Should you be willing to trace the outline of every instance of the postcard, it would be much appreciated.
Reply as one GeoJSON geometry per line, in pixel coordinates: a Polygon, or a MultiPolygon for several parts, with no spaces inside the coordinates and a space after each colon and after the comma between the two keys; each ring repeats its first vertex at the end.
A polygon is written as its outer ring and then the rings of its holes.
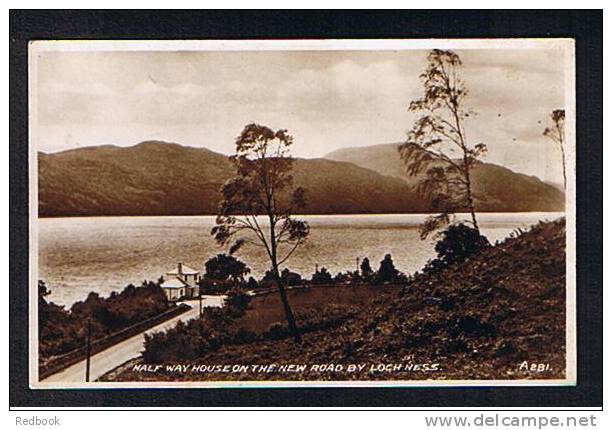
{"type": "Polygon", "coordinates": [[[554,39],[470,39],[300,40],[32,41],[29,48],[30,208],[30,387],[38,389],[156,387],[320,387],[576,385],[575,70],[574,40],[554,39]]]}

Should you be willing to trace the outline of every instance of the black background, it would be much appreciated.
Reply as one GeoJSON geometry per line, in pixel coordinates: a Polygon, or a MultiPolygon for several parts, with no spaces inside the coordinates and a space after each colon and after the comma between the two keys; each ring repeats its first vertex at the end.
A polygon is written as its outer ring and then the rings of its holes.
{"type": "Polygon", "coordinates": [[[602,87],[602,11],[315,11],[32,11],[12,10],[10,14],[10,267],[9,282],[10,320],[10,407],[212,407],[231,406],[340,407],[344,406],[375,407],[602,407],[602,87]],[[502,38],[506,37],[567,37],[576,39],[577,133],[577,293],[578,385],[574,387],[372,388],[179,389],[49,390],[29,390],[28,385],[28,168],[28,74],[27,49],[29,40],[54,39],[272,39],[385,38],[502,38]]]}

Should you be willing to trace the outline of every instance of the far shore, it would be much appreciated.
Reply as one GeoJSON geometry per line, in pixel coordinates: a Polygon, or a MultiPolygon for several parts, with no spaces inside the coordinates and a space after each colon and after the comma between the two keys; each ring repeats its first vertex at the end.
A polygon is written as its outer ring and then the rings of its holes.
{"type": "MultiPolygon", "coordinates": [[[[173,218],[189,218],[212,217],[217,217],[216,213],[209,213],[205,214],[175,214],[127,215],[123,214],[111,215],[73,215],[51,216],[39,216],[38,219],[75,219],[98,218],[158,218],[162,217],[173,218]]],[[[391,216],[403,215],[412,216],[426,216],[435,214],[438,212],[386,212],[376,213],[371,212],[367,213],[327,213],[305,214],[296,214],[292,216],[297,218],[304,217],[340,217],[391,216]]],[[[559,216],[565,215],[565,211],[478,211],[477,214],[499,215],[508,214],[559,214],[559,216]]],[[[470,215],[466,212],[459,212],[455,214],[460,217],[470,215]]],[[[235,216],[245,216],[243,213],[235,216]]],[[[264,217],[264,214],[258,216],[264,217]]]]}

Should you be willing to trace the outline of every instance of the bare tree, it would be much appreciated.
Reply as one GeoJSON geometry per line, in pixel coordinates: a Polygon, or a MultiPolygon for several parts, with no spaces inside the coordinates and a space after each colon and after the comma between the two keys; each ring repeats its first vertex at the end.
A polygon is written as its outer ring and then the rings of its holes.
{"type": "Polygon", "coordinates": [[[399,146],[400,155],[406,166],[407,174],[421,177],[416,190],[430,198],[432,206],[439,214],[429,217],[421,227],[421,238],[425,238],[433,231],[449,223],[456,212],[463,210],[470,211],[472,227],[479,231],[475,210],[475,199],[471,174],[472,169],[480,157],[486,153],[486,145],[481,143],[471,146],[467,139],[464,123],[465,119],[476,114],[463,106],[467,90],[459,74],[462,63],[460,57],[452,51],[434,49],[428,53],[427,68],[420,76],[424,87],[424,93],[422,97],[411,102],[409,110],[418,114],[412,129],[408,132],[407,141],[399,146]]]}
{"type": "Polygon", "coordinates": [[[294,160],[289,153],[289,148],[293,142],[293,137],[284,130],[275,131],[265,126],[254,124],[248,124],[236,139],[236,154],[230,157],[236,168],[236,176],[225,183],[222,188],[222,197],[216,222],[211,232],[219,245],[226,245],[233,241],[229,254],[235,253],[244,243],[264,248],[270,260],[272,273],[274,277],[284,309],[289,329],[298,344],[302,341],[280,274],[280,267],[308,237],[310,230],[308,223],[304,221],[293,219],[292,214],[305,205],[304,190],[300,187],[293,189],[291,172],[294,160]]]}
{"type": "Polygon", "coordinates": [[[546,127],[543,133],[543,135],[548,137],[559,146],[562,158],[564,189],[566,189],[566,181],[567,183],[566,174],[565,149],[565,109],[557,109],[551,112],[551,118],[554,124],[550,127],[546,127]]]}

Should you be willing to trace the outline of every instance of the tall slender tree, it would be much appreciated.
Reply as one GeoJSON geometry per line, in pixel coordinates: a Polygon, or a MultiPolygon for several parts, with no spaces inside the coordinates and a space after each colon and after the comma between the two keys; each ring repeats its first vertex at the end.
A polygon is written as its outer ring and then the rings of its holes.
{"type": "Polygon", "coordinates": [[[472,169],[482,155],[486,154],[486,145],[482,143],[472,145],[468,142],[464,121],[475,113],[463,105],[467,90],[460,76],[462,62],[459,56],[452,51],[434,49],[428,53],[426,70],[420,75],[424,89],[422,97],[410,103],[409,110],[418,116],[408,134],[407,139],[399,148],[400,155],[404,162],[408,174],[420,178],[417,189],[421,193],[430,198],[432,206],[439,214],[429,217],[421,227],[421,238],[425,238],[433,231],[450,222],[455,213],[462,210],[469,211],[473,228],[479,230],[475,209],[475,198],[471,173],[472,169]]]}
{"type": "Polygon", "coordinates": [[[565,109],[555,109],[551,114],[553,125],[545,128],[543,135],[548,137],[559,146],[562,158],[563,177],[564,183],[564,189],[566,189],[567,183],[566,175],[565,146],[565,109]]]}
{"type": "Polygon", "coordinates": [[[291,216],[305,205],[304,191],[301,187],[293,188],[291,171],[294,161],[288,150],[293,143],[293,137],[285,130],[273,130],[265,126],[253,123],[246,126],[236,140],[236,154],[230,157],[236,168],[236,176],[225,183],[222,188],[222,199],[215,225],[211,232],[217,242],[221,245],[231,244],[229,252],[233,254],[245,244],[262,247],[270,260],[272,274],[277,285],[289,329],[298,344],[302,341],[280,274],[280,266],[286,262],[299,246],[303,244],[309,235],[310,229],[306,221],[295,219],[291,216]]]}

